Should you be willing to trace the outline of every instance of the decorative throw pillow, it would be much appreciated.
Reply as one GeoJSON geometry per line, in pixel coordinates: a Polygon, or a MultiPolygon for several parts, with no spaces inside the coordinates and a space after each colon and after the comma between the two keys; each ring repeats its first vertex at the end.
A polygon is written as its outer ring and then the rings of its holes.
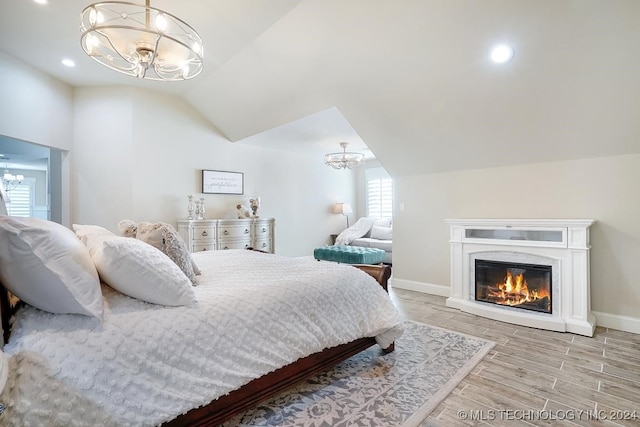
{"type": "Polygon", "coordinates": [[[136,238],[145,242],[157,248],[167,255],[185,274],[193,284],[196,284],[196,273],[193,267],[195,264],[192,260],[191,254],[186,245],[175,229],[171,225],[163,223],[152,223],[142,222],[137,224],[136,238]]]}
{"type": "Polygon", "coordinates": [[[382,227],[376,226],[374,225],[371,230],[370,236],[372,239],[387,240],[392,240],[392,230],[394,230],[390,227],[382,227]]]}
{"type": "Polygon", "coordinates": [[[7,289],[27,303],[42,310],[54,313],[73,313],[96,317],[102,320],[103,302],[98,275],[87,249],[71,230],[55,222],[34,218],[18,218],[0,215],[0,279],[7,289]]]}
{"type": "Polygon", "coordinates": [[[131,237],[135,238],[136,236],[137,228],[137,224],[134,222],[130,220],[123,220],[118,223],[118,227],[120,234],[121,235],[125,237],[131,237]]]}
{"type": "Polygon", "coordinates": [[[172,306],[186,305],[195,301],[195,296],[190,281],[171,259],[159,250],[141,240],[117,236],[94,235],[88,237],[86,243],[97,270],[103,281],[113,288],[126,295],[151,303],[172,306]]]}

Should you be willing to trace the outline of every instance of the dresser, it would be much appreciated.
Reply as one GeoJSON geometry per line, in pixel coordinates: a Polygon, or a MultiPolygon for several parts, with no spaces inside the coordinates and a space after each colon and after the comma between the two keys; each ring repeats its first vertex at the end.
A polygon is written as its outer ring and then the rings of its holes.
{"type": "Polygon", "coordinates": [[[251,247],[265,252],[274,253],[275,218],[258,219],[215,219],[193,220],[178,220],[178,231],[191,252],[210,250],[243,249],[251,247]]]}

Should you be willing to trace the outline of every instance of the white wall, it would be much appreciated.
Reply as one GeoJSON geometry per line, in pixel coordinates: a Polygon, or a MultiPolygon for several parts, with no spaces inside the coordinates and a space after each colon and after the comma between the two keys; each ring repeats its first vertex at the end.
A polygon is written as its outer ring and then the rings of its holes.
{"type": "Polygon", "coordinates": [[[44,146],[63,150],[60,175],[65,189],[62,194],[62,204],[59,215],[63,224],[70,224],[70,194],[67,190],[70,185],[70,159],[66,151],[71,149],[73,142],[73,91],[71,87],[0,51],[0,93],[2,97],[0,104],[0,134],[44,146]]]}
{"type": "Polygon", "coordinates": [[[50,147],[66,150],[70,149],[72,145],[73,95],[71,87],[35,69],[0,51],[0,91],[2,98],[0,105],[0,134],[50,147]]]}
{"type": "Polygon", "coordinates": [[[206,218],[236,218],[236,203],[247,204],[250,196],[261,196],[260,216],[276,218],[276,253],[287,256],[309,256],[314,248],[329,242],[329,234],[341,231],[344,218],[330,213],[332,203],[343,201],[355,204],[356,192],[354,174],[325,167],[320,157],[229,142],[214,128],[183,101],[173,96],[130,88],[111,87],[76,89],[75,104],[73,180],[75,184],[73,222],[98,224],[115,231],[119,220],[126,218],[138,221],[162,221],[174,224],[177,219],[186,217],[187,194],[205,198],[206,218]],[[244,172],[244,195],[201,195],[201,169],[244,172]]]}
{"type": "Polygon", "coordinates": [[[640,211],[640,199],[636,188],[640,180],[640,154],[486,169],[401,177],[395,178],[396,208],[394,227],[394,281],[415,284],[449,286],[449,228],[443,219],[450,218],[586,218],[598,220],[591,230],[591,283],[592,309],[597,312],[599,324],[614,322],[625,317],[640,332],[640,211]],[[405,203],[404,212],[397,209],[399,203],[405,203]]]}

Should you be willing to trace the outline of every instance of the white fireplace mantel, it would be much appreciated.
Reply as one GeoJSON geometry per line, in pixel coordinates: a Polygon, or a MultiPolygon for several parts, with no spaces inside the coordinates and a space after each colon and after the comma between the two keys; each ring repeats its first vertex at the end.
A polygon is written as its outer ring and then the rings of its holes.
{"type": "Polygon", "coordinates": [[[595,329],[595,317],[591,312],[590,296],[589,227],[596,221],[588,219],[449,219],[445,221],[450,225],[451,275],[451,295],[447,300],[446,305],[467,312],[501,321],[532,327],[592,336],[595,329]],[[499,260],[509,262],[520,262],[524,259],[527,263],[551,266],[553,271],[552,304],[552,313],[539,313],[475,300],[475,259],[499,260]]]}

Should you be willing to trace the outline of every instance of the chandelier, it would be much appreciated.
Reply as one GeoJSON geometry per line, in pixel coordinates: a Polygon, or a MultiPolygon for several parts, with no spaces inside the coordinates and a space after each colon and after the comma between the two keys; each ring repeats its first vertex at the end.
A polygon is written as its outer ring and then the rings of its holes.
{"type": "Polygon", "coordinates": [[[343,152],[334,153],[330,153],[325,155],[325,164],[335,169],[351,169],[359,165],[364,159],[364,155],[360,153],[351,152],[347,152],[346,148],[349,144],[346,142],[341,142],[340,145],[343,148],[343,152]]]}
{"type": "Polygon", "coordinates": [[[15,175],[11,174],[8,169],[5,169],[3,177],[3,185],[6,191],[8,192],[14,189],[24,181],[24,176],[19,174],[15,175]]]}
{"type": "Polygon", "coordinates": [[[150,0],[146,0],[146,5],[139,5],[127,2],[113,1],[94,3],[85,8],[81,15],[81,46],[88,55],[98,62],[116,71],[143,79],[166,81],[176,81],[189,79],[197,76],[203,69],[203,45],[202,40],[195,30],[182,20],[168,13],[150,6],[150,0]]]}

